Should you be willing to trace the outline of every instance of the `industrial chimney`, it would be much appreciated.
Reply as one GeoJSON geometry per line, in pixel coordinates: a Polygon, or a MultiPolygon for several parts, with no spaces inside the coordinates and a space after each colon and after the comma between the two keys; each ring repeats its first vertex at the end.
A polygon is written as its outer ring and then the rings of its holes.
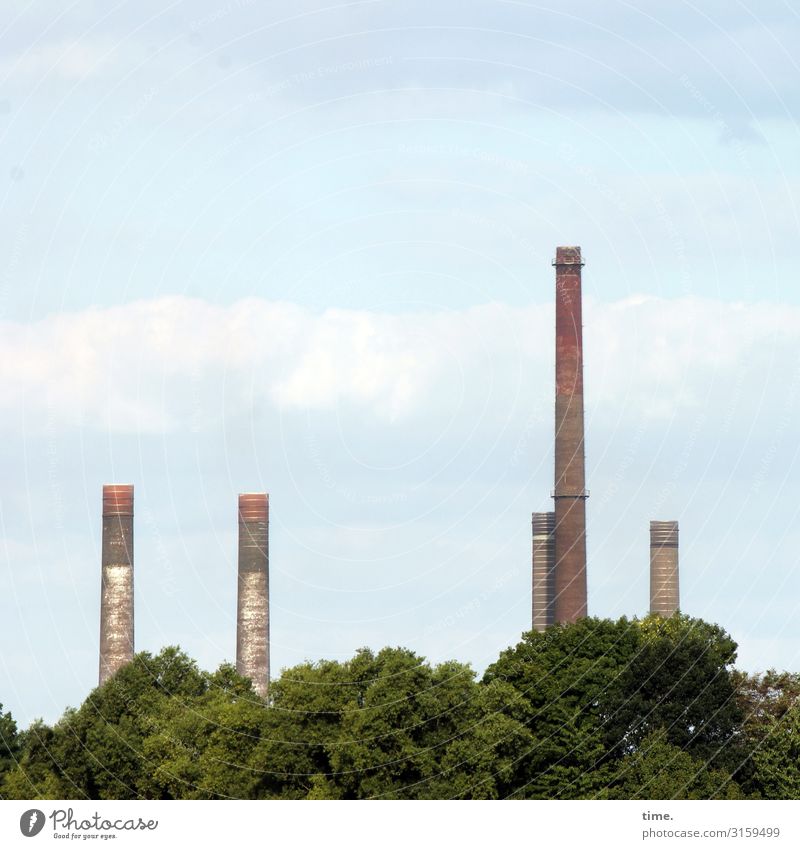
{"type": "Polygon", "coordinates": [[[679,561],[678,557],[679,535],[679,523],[675,521],[650,521],[650,612],[667,618],[679,610],[679,561]]]}
{"type": "Polygon", "coordinates": [[[554,616],[557,623],[573,622],[587,615],[586,547],[585,538],[585,500],[588,495],[585,486],[582,315],[581,269],[583,265],[580,246],[557,247],[554,263],[556,270],[556,367],[555,440],[555,585],[554,616]]]}
{"type": "Polygon", "coordinates": [[[554,594],[555,541],[554,537],[555,521],[555,512],[534,512],[532,516],[532,626],[535,631],[543,631],[554,622],[554,612],[553,608],[554,594]]]}
{"type": "Polygon", "coordinates": [[[103,485],[102,508],[101,597],[100,630],[99,681],[101,685],[121,667],[132,660],[134,651],[133,518],[133,485],[103,485]]]}
{"type": "Polygon", "coordinates": [[[269,590],[268,567],[268,495],[264,493],[239,494],[238,510],[239,516],[237,628],[236,667],[239,674],[250,679],[256,692],[265,699],[268,695],[269,679],[269,590]]]}

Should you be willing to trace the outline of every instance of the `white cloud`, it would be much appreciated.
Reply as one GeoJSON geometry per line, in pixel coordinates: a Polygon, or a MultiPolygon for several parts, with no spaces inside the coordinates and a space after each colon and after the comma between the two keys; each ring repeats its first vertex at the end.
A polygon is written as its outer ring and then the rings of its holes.
{"type": "MultiPolygon", "coordinates": [[[[268,404],[282,411],[348,411],[386,423],[446,414],[485,424],[513,418],[535,395],[536,403],[549,403],[553,343],[551,307],[488,304],[464,310],[397,314],[337,309],[316,313],[295,305],[250,298],[225,307],[186,297],[170,297],[104,309],[94,308],[26,324],[5,322],[0,335],[0,410],[9,426],[17,426],[10,412],[24,407],[28,426],[78,423],[119,432],[156,432],[206,426],[220,415],[246,414],[253,404],[268,404]]],[[[639,418],[663,418],[704,406],[715,391],[757,379],[759,387],[776,376],[783,391],[797,383],[796,340],[800,334],[800,309],[768,304],[745,305],[693,298],[668,299],[637,296],[612,303],[586,303],[587,401],[595,416],[617,416],[628,408],[639,418]]]]}
{"type": "Polygon", "coordinates": [[[113,43],[106,41],[92,41],[84,40],[66,40],[55,42],[45,42],[26,49],[0,63],[0,74],[16,79],[41,78],[55,76],[68,80],[80,80],[95,74],[105,67],[116,49],[113,43]]]}

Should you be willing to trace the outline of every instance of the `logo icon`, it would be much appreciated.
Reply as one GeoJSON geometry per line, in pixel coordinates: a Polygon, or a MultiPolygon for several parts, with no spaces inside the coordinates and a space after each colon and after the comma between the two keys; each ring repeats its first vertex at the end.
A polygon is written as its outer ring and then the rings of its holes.
{"type": "Polygon", "coordinates": [[[38,835],[42,830],[45,824],[45,815],[41,810],[35,809],[31,809],[22,814],[20,821],[20,829],[23,835],[30,837],[38,835]]]}

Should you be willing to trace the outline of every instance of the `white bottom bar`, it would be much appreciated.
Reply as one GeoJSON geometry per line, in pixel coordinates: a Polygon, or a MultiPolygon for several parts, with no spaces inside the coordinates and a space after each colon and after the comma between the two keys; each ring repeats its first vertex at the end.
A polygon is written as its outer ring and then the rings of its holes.
{"type": "Polygon", "coordinates": [[[38,843],[128,845],[156,847],[240,847],[270,845],[327,849],[400,849],[433,847],[467,849],[518,846],[524,849],[549,846],[621,849],[637,846],[797,847],[800,843],[800,803],[760,801],[676,802],[447,802],[294,802],[290,801],[140,802],[44,802],[4,801],[0,803],[0,847],[34,846],[38,843]],[[32,808],[34,825],[42,829],[33,837],[24,836],[21,829],[30,827],[32,808]]]}

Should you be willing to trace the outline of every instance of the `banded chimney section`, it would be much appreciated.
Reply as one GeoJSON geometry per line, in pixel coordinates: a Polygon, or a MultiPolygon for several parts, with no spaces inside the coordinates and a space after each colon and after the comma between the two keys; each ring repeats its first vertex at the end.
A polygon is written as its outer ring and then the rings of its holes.
{"type": "Polygon", "coordinates": [[[239,674],[250,679],[256,692],[265,699],[268,695],[269,679],[269,590],[268,567],[268,496],[265,492],[239,495],[239,533],[236,667],[239,674]]]}
{"type": "Polygon", "coordinates": [[[535,631],[543,631],[554,622],[554,601],[555,539],[554,535],[555,523],[555,513],[551,512],[532,513],[532,626],[535,631]]]}
{"type": "Polygon", "coordinates": [[[679,610],[679,523],[675,521],[650,521],[650,612],[665,617],[669,617],[679,610]]]}
{"type": "Polygon", "coordinates": [[[583,265],[580,246],[557,247],[554,263],[556,270],[556,370],[555,433],[555,589],[554,612],[556,623],[571,623],[587,615],[586,546],[585,537],[585,501],[588,494],[585,488],[582,313],[581,269],[583,265]]]}
{"type": "Polygon", "coordinates": [[[101,596],[100,627],[99,682],[100,686],[124,665],[132,660],[134,652],[134,594],[133,571],[134,558],[133,539],[133,485],[103,485],[102,512],[101,596]]]}

